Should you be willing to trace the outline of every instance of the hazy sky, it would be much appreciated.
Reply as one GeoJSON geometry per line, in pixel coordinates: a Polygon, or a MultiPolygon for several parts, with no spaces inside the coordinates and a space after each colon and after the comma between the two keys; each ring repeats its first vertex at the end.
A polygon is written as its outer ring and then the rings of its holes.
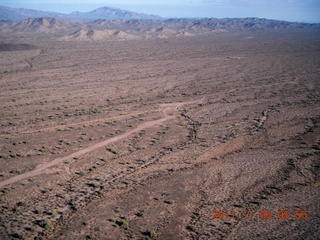
{"type": "Polygon", "coordinates": [[[128,10],[144,13],[155,14],[164,17],[214,17],[218,18],[231,17],[256,17],[283,20],[292,21],[315,22],[320,23],[320,0],[108,0],[21,0],[0,0],[0,5],[21,8],[30,8],[40,10],[53,11],[67,13],[74,11],[80,11],[84,12],[91,11],[97,8],[105,6],[115,7],[128,10]]]}

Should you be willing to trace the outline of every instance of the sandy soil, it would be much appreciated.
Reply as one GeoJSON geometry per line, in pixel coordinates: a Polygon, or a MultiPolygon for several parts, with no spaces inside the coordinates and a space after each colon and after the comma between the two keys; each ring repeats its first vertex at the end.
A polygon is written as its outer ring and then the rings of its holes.
{"type": "Polygon", "coordinates": [[[319,178],[320,124],[320,36],[319,31],[301,29],[261,32],[216,33],[212,36],[103,42],[98,41],[64,42],[59,38],[42,35],[1,35],[1,41],[13,43],[0,52],[0,127],[0,239],[265,239],[317,239],[320,235],[320,183],[319,178]],[[23,50],[20,46],[33,46],[23,50]]]}

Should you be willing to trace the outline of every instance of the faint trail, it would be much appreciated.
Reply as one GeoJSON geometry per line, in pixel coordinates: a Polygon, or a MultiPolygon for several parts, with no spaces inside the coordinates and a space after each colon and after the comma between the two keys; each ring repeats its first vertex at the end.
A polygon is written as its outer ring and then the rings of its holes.
{"type": "Polygon", "coordinates": [[[115,120],[133,116],[146,113],[144,112],[146,111],[141,111],[133,113],[124,115],[123,115],[112,117],[98,119],[86,121],[74,123],[63,125],[61,125],[50,127],[34,130],[20,132],[23,134],[29,134],[38,132],[42,132],[55,130],[60,128],[69,127],[80,125],[82,125],[94,123],[101,122],[109,120],[115,120]]]}
{"type": "Polygon", "coordinates": [[[81,155],[92,151],[98,148],[104,147],[109,144],[120,140],[127,137],[132,134],[140,131],[144,129],[152,127],[157,125],[176,117],[173,115],[168,115],[166,111],[173,108],[171,107],[177,107],[190,102],[181,103],[171,104],[169,106],[165,106],[165,108],[163,111],[164,117],[160,119],[143,123],[135,128],[122,134],[106,140],[95,144],[64,157],[53,159],[55,160],[42,164],[38,165],[34,170],[18,175],[0,182],[0,189],[7,185],[20,181],[24,179],[33,177],[40,174],[45,170],[60,163],[69,159],[75,158],[81,155]]]}

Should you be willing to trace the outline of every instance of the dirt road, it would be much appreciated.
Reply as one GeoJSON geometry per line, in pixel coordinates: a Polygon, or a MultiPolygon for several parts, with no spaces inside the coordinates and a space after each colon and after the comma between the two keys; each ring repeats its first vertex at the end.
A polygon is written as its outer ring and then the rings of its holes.
{"type": "MultiPolygon", "coordinates": [[[[75,152],[67,156],[60,158],[54,159],[54,160],[37,166],[34,170],[20,174],[14,177],[5,180],[0,182],[0,189],[7,185],[20,181],[27,178],[31,178],[40,174],[45,170],[51,167],[62,163],[67,160],[78,157],[86,153],[88,153],[98,148],[104,147],[110,144],[120,140],[126,138],[131,135],[144,129],[150,128],[163,123],[175,117],[174,115],[168,115],[167,112],[169,110],[175,110],[178,106],[180,107],[187,103],[174,103],[166,105],[163,111],[164,117],[160,119],[148,122],[143,123],[137,127],[131,130],[119,135],[101,142],[95,144],[88,147],[75,152]]],[[[89,121],[92,122],[97,122],[95,121],[89,121]]],[[[189,103],[191,102],[186,102],[189,103]]]]}

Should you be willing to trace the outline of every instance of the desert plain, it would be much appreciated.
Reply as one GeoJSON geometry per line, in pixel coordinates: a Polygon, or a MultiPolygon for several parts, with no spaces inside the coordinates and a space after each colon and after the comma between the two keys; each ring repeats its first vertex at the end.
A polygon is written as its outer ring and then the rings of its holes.
{"type": "Polygon", "coordinates": [[[0,34],[0,57],[0,239],[210,239],[320,239],[320,157],[320,31],[316,29],[277,29],[262,31],[217,32],[209,35],[142,39],[110,39],[106,41],[65,39],[42,33],[0,34]]]}

